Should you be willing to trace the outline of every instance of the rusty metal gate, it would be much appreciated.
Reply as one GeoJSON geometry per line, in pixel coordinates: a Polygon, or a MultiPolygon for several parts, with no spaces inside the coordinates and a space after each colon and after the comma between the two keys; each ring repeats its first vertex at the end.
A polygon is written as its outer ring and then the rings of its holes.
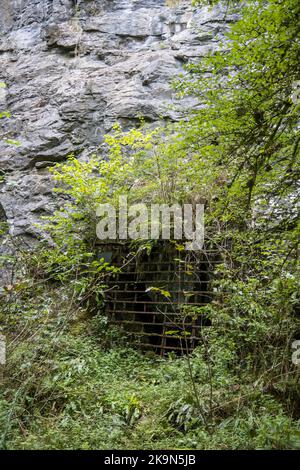
{"type": "Polygon", "coordinates": [[[195,347],[199,338],[199,330],[205,319],[201,314],[199,307],[206,305],[212,300],[212,293],[210,289],[211,274],[214,266],[217,261],[214,253],[202,254],[178,250],[175,244],[161,244],[151,249],[150,253],[143,251],[136,254],[131,254],[129,248],[121,244],[102,248],[102,252],[111,263],[119,268],[119,272],[111,275],[108,281],[107,306],[106,312],[112,324],[119,325],[130,335],[132,343],[144,349],[152,350],[156,353],[163,355],[171,351],[181,354],[187,353],[195,347]]]}

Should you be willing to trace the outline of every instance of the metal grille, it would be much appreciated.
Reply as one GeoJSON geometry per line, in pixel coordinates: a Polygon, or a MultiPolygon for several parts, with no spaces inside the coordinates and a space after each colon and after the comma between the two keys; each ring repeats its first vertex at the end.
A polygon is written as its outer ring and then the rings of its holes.
{"type": "Polygon", "coordinates": [[[210,290],[210,280],[216,260],[214,253],[207,255],[177,250],[174,244],[160,244],[151,250],[149,254],[145,253],[135,256],[131,254],[126,255],[126,247],[121,245],[112,247],[106,252],[113,264],[121,270],[108,279],[108,292],[107,313],[111,323],[122,326],[131,337],[132,342],[144,349],[152,350],[156,353],[163,355],[171,351],[181,354],[189,353],[196,345],[199,338],[199,330],[203,322],[200,311],[195,315],[194,307],[201,307],[210,302],[213,294],[210,290]]]}

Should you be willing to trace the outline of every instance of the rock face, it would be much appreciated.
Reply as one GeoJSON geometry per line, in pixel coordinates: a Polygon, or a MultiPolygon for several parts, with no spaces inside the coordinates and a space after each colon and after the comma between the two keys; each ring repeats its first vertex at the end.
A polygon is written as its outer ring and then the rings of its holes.
{"type": "MultiPolygon", "coordinates": [[[[216,47],[229,22],[233,20],[220,7],[193,9],[189,0],[0,0],[0,81],[7,84],[7,89],[0,89],[0,111],[9,109],[12,119],[2,119],[2,135],[6,133],[12,139],[19,140],[21,145],[17,147],[0,141],[0,175],[4,177],[0,187],[0,219],[8,221],[13,236],[21,236],[28,242],[37,235],[34,224],[40,216],[51,212],[57,203],[52,193],[48,167],[66,158],[72,152],[80,158],[85,158],[99,149],[103,135],[111,130],[113,124],[118,120],[126,129],[136,124],[140,116],[153,123],[161,119],[177,120],[180,116],[176,110],[176,98],[169,84],[173,77],[182,71],[185,63],[196,61],[216,47]]],[[[196,104],[193,99],[187,99],[180,105],[189,108],[196,104]]]]}

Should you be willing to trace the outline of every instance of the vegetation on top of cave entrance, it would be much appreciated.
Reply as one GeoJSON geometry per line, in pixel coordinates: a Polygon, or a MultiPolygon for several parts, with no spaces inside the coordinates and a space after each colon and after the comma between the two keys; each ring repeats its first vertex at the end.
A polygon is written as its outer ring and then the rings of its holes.
{"type": "MultiPolygon", "coordinates": [[[[179,96],[196,95],[203,105],[192,112],[181,122],[150,131],[145,124],[126,133],[116,124],[113,133],[105,138],[110,153],[104,161],[99,155],[85,163],[73,158],[53,170],[58,189],[66,198],[66,205],[47,220],[46,228],[53,244],[44,243],[32,253],[19,249],[10,261],[13,268],[12,282],[1,294],[0,319],[8,341],[8,360],[1,389],[0,409],[1,447],[8,449],[110,449],[163,449],[300,449],[299,405],[300,401],[299,366],[292,361],[292,342],[300,337],[299,316],[299,101],[295,90],[300,79],[299,57],[300,5],[297,0],[260,0],[243,7],[240,20],[231,26],[225,51],[219,51],[188,67],[187,73],[174,84],[179,96]],[[106,277],[114,268],[94,256],[96,218],[93,211],[98,203],[115,200],[120,193],[127,194],[131,201],[178,201],[202,199],[206,207],[206,243],[217,246],[222,260],[212,287],[215,294],[213,303],[190,312],[210,322],[211,326],[202,328],[199,345],[189,357],[153,357],[133,350],[126,335],[109,324],[109,319],[102,312],[105,303],[106,277]]],[[[142,241],[137,250],[152,249],[142,241]]]]}

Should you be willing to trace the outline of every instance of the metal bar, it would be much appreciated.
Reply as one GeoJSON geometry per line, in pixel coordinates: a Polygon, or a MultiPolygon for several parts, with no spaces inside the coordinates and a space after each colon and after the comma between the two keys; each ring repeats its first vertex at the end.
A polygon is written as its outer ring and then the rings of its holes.
{"type": "MultiPolygon", "coordinates": [[[[151,315],[155,316],[159,315],[163,315],[171,317],[172,316],[178,316],[178,313],[174,312],[167,312],[151,311],[147,311],[127,310],[109,310],[109,309],[105,311],[108,313],[120,313],[124,314],[129,313],[127,314],[151,315]]],[[[203,304],[206,305],[208,304],[203,304]]]]}
{"type": "MultiPolygon", "coordinates": [[[[180,264],[184,265],[184,260],[183,262],[179,261],[175,258],[171,258],[170,261],[161,261],[163,260],[157,261],[149,261],[147,262],[134,259],[131,261],[122,263],[114,262],[113,265],[117,267],[119,267],[125,265],[129,266],[132,265],[141,264],[144,266],[155,266],[165,264],[165,265],[176,264],[180,265],[180,264]]],[[[205,264],[220,263],[223,261],[221,260],[213,260],[203,259],[199,259],[195,262],[191,261],[192,262],[186,261],[189,264],[198,265],[205,264]]]]}
{"type": "Polygon", "coordinates": [[[188,341],[195,340],[200,339],[191,335],[192,336],[185,337],[178,335],[169,335],[165,334],[165,335],[157,333],[153,333],[137,332],[131,332],[129,333],[135,336],[141,336],[162,338],[175,339],[183,339],[188,341]]]}
{"type": "MultiPolygon", "coordinates": [[[[161,283],[159,284],[166,283],[173,283],[171,284],[178,283],[182,283],[182,279],[180,282],[177,278],[173,280],[158,280],[152,281],[152,280],[148,282],[144,280],[134,280],[130,281],[126,280],[127,281],[117,280],[108,280],[104,283],[110,283],[117,284],[115,283],[134,284],[141,284],[139,283],[146,284],[144,283],[150,284],[150,282],[154,284],[157,283],[161,283]]],[[[212,282],[208,280],[197,280],[193,279],[195,280],[184,280],[184,284],[190,283],[195,284],[206,284],[212,282]]]]}
{"type": "Polygon", "coordinates": [[[167,248],[163,245],[159,245],[149,256],[145,255],[126,260],[122,255],[127,248],[127,253],[132,252],[125,242],[115,244],[102,244],[115,252],[114,258],[116,262],[110,264],[120,268],[119,273],[112,273],[105,283],[111,290],[106,309],[112,324],[123,326],[133,339],[140,347],[149,348],[163,355],[170,351],[174,351],[188,354],[195,346],[196,342],[199,338],[199,331],[202,326],[201,321],[204,317],[200,316],[198,321],[189,316],[184,321],[179,314],[184,307],[200,308],[207,305],[213,298],[214,293],[209,285],[211,281],[210,275],[214,269],[221,261],[217,258],[218,252],[212,249],[200,255],[202,259],[192,260],[187,258],[185,253],[177,252],[172,248],[167,248]],[[153,292],[149,297],[146,291],[151,286],[167,290],[171,295],[170,301],[153,292]],[[183,337],[181,331],[189,332],[190,336],[183,337]],[[169,330],[176,330],[174,335],[167,335],[169,330]],[[168,312],[169,308],[173,312],[168,312]]]}
{"type": "MultiPolygon", "coordinates": [[[[136,294],[134,293],[141,294],[149,293],[145,290],[120,290],[115,289],[117,290],[110,290],[110,293],[114,293],[123,294],[123,293],[130,294],[136,294]]],[[[215,294],[215,292],[211,291],[186,291],[189,295],[204,294],[215,294]]],[[[184,291],[184,289],[180,291],[176,290],[177,291],[172,290],[168,290],[169,293],[183,293],[184,291]]],[[[159,296],[159,292],[155,292],[154,290],[153,294],[158,294],[159,296]]]]}
{"type": "MultiPolygon", "coordinates": [[[[143,343],[137,342],[136,344],[140,347],[146,347],[157,351],[160,347],[159,345],[155,345],[150,343],[143,343]]],[[[182,353],[182,349],[181,347],[171,346],[166,346],[165,345],[164,350],[175,351],[173,352],[178,351],[181,353],[182,353]]]]}
{"type": "Polygon", "coordinates": [[[158,326],[162,326],[177,327],[182,329],[190,327],[192,328],[196,328],[198,329],[204,327],[201,325],[196,325],[192,323],[185,323],[183,328],[182,324],[174,322],[175,323],[169,322],[163,323],[143,322],[144,321],[126,320],[113,320],[109,323],[118,324],[128,324],[139,325],[158,326]]]}
{"type": "MultiPolygon", "coordinates": [[[[114,300],[114,303],[117,304],[133,304],[160,305],[168,305],[172,304],[172,302],[156,301],[135,301],[131,299],[132,300],[114,300]]],[[[203,303],[195,302],[194,303],[188,302],[182,302],[181,304],[177,304],[179,307],[187,305],[202,306],[207,305],[207,303],[203,303]]]]}
{"type": "MultiPolygon", "coordinates": [[[[138,275],[145,274],[170,274],[170,273],[178,275],[178,271],[164,271],[160,270],[148,271],[122,271],[122,270],[116,274],[121,275],[135,275],[140,274],[138,275]]],[[[195,273],[192,271],[185,271],[181,273],[187,275],[190,276],[191,276],[195,273]]],[[[206,273],[207,275],[207,271],[205,270],[195,270],[196,273],[206,273]]]]}

